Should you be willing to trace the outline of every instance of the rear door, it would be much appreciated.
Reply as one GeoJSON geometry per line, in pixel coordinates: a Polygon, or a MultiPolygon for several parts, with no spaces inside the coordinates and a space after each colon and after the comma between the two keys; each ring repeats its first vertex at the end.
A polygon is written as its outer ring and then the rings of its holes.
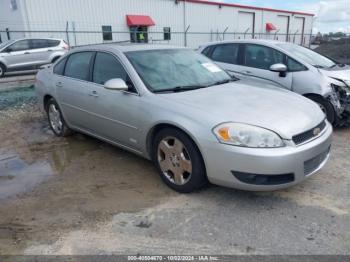
{"type": "MultiPolygon", "coordinates": [[[[66,119],[70,125],[89,132],[93,132],[93,117],[90,112],[91,108],[91,100],[89,99],[92,94],[91,79],[91,71],[92,63],[95,52],[89,51],[84,51],[71,54],[67,59],[67,62],[65,63],[63,75],[55,74],[54,84],[60,107],[66,119]]],[[[54,73],[60,69],[61,63],[58,63],[54,68],[54,73]]]]}
{"type": "Polygon", "coordinates": [[[286,64],[286,56],[281,52],[273,48],[262,45],[246,43],[244,44],[242,49],[240,65],[237,65],[236,68],[239,73],[253,78],[259,78],[270,81],[286,89],[291,89],[292,85],[293,73],[289,72],[287,74],[285,77],[281,77],[278,72],[273,72],[269,70],[271,65],[279,63],[286,64]]]}
{"type": "Polygon", "coordinates": [[[31,57],[33,58],[33,62],[37,65],[40,65],[44,64],[52,62],[49,59],[52,52],[53,51],[49,49],[49,43],[47,39],[32,39],[31,42],[31,57]]]}

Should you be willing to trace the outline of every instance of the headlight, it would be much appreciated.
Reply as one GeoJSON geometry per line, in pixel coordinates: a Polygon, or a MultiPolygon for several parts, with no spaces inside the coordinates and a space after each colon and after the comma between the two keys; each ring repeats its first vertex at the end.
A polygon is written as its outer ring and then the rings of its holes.
{"type": "Polygon", "coordinates": [[[259,148],[272,148],[281,147],[285,146],[285,145],[281,138],[277,134],[272,131],[259,127],[245,124],[237,123],[224,123],[217,126],[213,129],[214,135],[218,138],[219,142],[232,145],[244,147],[259,148]]]}

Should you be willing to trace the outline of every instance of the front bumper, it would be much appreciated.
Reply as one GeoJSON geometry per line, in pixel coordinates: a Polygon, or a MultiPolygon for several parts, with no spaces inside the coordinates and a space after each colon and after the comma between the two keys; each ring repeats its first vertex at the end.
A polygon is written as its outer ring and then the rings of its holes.
{"type": "Polygon", "coordinates": [[[321,169],[328,160],[332,137],[332,127],[327,121],[327,125],[323,133],[318,137],[311,141],[296,147],[292,142],[287,141],[287,147],[266,149],[260,148],[249,148],[239,147],[212,142],[208,143],[201,149],[203,154],[206,166],[208,179],[211,183],[223,186],[246,190],[257,191],[267,191],[281,189],[297,184],[306,179],[321,169]],[[248,179],[242,179],[242,174],[253,175],[262,175],[266,178],[259,181],[265,181],[261,183],[250,183],[248,179]],[[292,175],[292,180],[270,179],[274,183],[269,183],[265,176],[280,176],[292,175]],[[238,174],[241,176],[234,176],[238,174]]]}

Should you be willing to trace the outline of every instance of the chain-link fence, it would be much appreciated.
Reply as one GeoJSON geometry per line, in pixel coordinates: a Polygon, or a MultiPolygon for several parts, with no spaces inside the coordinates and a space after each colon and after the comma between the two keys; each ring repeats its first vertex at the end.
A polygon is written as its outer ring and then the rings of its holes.
{"type": "Polygon", "coordinates": [[[11,30],[8,29],[0,31],[0,42],[4,42],[10,40],[22,38],[57,38],[65,40],[71,47],[85,45],[118,42],[136,42],[159,43],[195,48],[204,43],[215,41],[233,40],[242,39],[266,39],[290,42],[306,46],[310,46],[312,38],[312,35],[308,34],[303,34],[293,33],[295,34],[265,33],[237,32],[222,31],[200,32],[196,32],[190,31],[188,27],[187,30],[183,32],[157,31],[104,31],[82,30],[37,30],[33,31],[11,30]]]}

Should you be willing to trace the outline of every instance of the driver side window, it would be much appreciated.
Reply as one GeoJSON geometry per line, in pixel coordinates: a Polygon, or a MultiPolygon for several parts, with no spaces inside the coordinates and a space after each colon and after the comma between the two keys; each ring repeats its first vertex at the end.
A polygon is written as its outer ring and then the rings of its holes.
{"type": "Polygon", "coordinates": [[[125,82],[129,88],[129,92],[137,93],[135,88],[123,66],[113,55],[101,52],[97,52],[93,72],[93,77],[92,81],[98,84],[103,85],[110,79],[119,78],[125,81],[125,82]]]}
{"type": "Polygon", "coordinates": [[[285,64],[285,58],[284,54],[272,48],[265,46],[253,44],[246,44],[243,59],[243,65],[249,67],[267,70],[269,70],[271,65],[279,63],[285,64]]]}
{"type": "Polygon", "coordinates": [[[14,43],[8,47],[7,46],[7,51],[12,52],[14,52],[28,50],[30,49],[30,44],[29,40],[22,40],[18,41],[14,43]]]}

